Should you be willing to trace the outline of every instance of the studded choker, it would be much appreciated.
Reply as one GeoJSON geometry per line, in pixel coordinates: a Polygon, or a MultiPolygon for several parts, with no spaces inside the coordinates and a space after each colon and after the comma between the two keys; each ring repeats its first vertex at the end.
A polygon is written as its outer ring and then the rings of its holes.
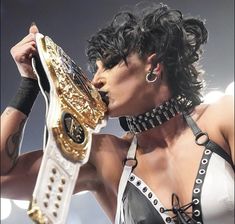
{"type": "Polygon", "coordinates": [[[180,113],[180,103],[179,105],[178,100],[179,99],[173,98],[169,100],[164,102],[164,103],[148,112],[135,116],[131,116],[121,117],[120,119],[120,123],[122,127],[125,131],[129,131],[134,134],[135,134],[151,129],[160,125],[174,117],[178,114],[180,113]]]}

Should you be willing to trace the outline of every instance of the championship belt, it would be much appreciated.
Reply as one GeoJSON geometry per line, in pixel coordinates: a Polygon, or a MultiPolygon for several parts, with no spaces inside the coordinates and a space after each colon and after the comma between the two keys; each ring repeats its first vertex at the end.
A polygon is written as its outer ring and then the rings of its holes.
{"type": "Polygon", "coordinates": [[[50,223],[57,224],[65,223],[69,208],[72,194],[76,183],[80,167],[88,161],[91,147],[92,133],[97,133],[106,123],[105,115],[106,109],[106,105],[102,100],[100,94],[87,78],[83,72],[65,52],[48,37],[38,33],[36,36],[36,43],[39,55],[39,58],[33,58],[32,63],[35,73],[38,77],[39,85],[46,102],[46,122],[44,134],[44,151],[40,168],[30,205],[28,210],[28,214],[35,223],[44,224],[50,223]]]}

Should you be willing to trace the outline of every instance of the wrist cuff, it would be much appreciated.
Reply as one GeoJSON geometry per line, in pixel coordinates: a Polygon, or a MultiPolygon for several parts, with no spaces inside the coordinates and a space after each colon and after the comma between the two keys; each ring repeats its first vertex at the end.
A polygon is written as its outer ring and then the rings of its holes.
{"type": "Polygon", "coordinates": [[[27,117],[30,112],[34,102],[38,94],[39,90],[38,81],[34,79],[23,77],[22,78],[19,87],[19,88],[16,94],[12,99],[9,104],[9,106],[10,106],[17,109],[23,113],[24,113],[27,117]]]}

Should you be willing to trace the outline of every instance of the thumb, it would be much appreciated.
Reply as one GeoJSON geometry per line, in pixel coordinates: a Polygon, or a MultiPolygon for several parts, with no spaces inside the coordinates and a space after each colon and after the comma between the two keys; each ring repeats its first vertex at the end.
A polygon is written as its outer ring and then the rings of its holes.
{"type": "Polygon", "coordinates": [[[32,22],[32,23],[29,29],[29,33],[34,33],[35,34],[39,32],[38,28],[37,27],[35,22],[32,22]]]}

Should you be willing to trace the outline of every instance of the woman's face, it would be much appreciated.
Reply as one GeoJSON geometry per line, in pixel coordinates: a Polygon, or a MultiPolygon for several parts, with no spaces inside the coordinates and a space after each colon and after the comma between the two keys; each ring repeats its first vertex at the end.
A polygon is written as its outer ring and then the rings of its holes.
{"type": "Polygon", "coordinates": [[[117,65],[110,69],[106,69],[101,61],[97,61],[97,71],[94,76],[93,80],[93,84],[101,91],[106,92],[109,100],[108,109],[108,113],[110,117],[115,117],[131,115],[137,115],[151,109],[155,106],[154,100],[154,96],[156,93],[156,83],[147,83],[145,79],[146,75],[151,69],[151,63],[146,60],[145,61],[140,59],[137,54],[131,54],[127,59],[128,66],[122,61],[117,65]]]}

